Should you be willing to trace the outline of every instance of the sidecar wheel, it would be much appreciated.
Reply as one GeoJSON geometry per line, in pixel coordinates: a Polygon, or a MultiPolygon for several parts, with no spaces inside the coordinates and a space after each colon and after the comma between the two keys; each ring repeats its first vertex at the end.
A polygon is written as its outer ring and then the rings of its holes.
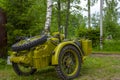
{"type": "Polygon", "coordinates": [[[12,66],[14,70],[16,73],[17,74],[20,76],[28,76],[33,74],[38,70],[31,67],[24,66],[17,63],[13,63],[12,61],[12,66]]]}
{"type": "Polygon", "coordinates": [[[13,51],[18,51],[27,50],[35,46],[45,43],[47,40],[48,36],[44,35],[45,36],[40,37],[42,36],[37,36],[23,40],[20,41],[12,45],[12,47],[11,47],[13,51]]]}
{"type": "Polygon", "coordinates": [[[82,64],[81,59],[80,53],[77,49],[76,47],[75,49],[75,47],[71,45],[68,45],[64,47],[63,48],[60,53],[59,57],[58,64],[56,67],[56,70],[59,76],[64,80],[69,80],[79,76],[80,71],[81,67],[81,62],[82,64]]]}

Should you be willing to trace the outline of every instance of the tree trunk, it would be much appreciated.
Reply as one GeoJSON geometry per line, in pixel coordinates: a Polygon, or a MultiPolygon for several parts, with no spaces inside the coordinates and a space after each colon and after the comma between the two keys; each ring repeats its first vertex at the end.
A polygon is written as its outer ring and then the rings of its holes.
{"type": "Polygon", "coordinates": [[[52,0],[47,0],[47,8],[46,17],[45,28],[45,32],[49,32],[50,30],[51,21],[52,11],[52,0]]]}
{"type": "Polygon", "coordinates": [[[5,12],[0,8],[0,58],[7,58],[7,33],[5,27],[6,22],[7,24],[7,20],[5,12]]]}
{"type": "Polygon", "coordinates": [[[88,0],[88,28],[92,27],[91,26],[91,19],[90,21],[91,17],[90,12],[91,12],[90,7],[90,0],[88,0]]]}
{"type": "Polygon", "coordinates": [[[60,2],[62,1],[58,0],[58,31],[61,32],[60,25],[61,27],[61,11],[60,13],[61,9],[61,5],[60,2]]]}
{"type": "Polygon", "coordinates": [[[67,9],[66,21],[65,34],[65,38],[67,38],[68,29],[69,23],[69,16],[70,4],[70,0],[68,0],[68,2],[67,6],[68,4],[67,9]]]}

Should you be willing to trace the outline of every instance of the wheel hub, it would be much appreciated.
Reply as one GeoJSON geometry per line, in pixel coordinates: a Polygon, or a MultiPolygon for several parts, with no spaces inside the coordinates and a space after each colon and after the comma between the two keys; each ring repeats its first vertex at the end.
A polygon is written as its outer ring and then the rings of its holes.
{"type": "Polygon", "coordinates": [[[73,60],[72,62],[72,58],[68,57],[65,62],[66,67],[69,68],[70,68],[70,65],[71,67],[73,60]]]}
{"type": "Polygon", "coordinates": [[[75,55],[71,55],[73,54],[69,52],[70,53],[67,53],[64,55],[62,63],[63,69],[64,70],[66,74],[72,74],[74,71],[76,66],[75,62],[76,63],[74,56],[75,55]]]}

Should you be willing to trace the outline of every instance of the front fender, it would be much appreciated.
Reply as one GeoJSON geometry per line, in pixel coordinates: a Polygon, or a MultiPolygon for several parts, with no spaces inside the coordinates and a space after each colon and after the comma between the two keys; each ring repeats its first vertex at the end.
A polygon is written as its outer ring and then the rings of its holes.
{"type": "Polygon", "coordinates": [[[61,43],[54,49],[52,57],[52,65],[57,65],[58,63],[59,55],[63,47],[67,45],[72,45],[76,47],[79,51],[81,56],[82,56],[82,54],[81,50],[78,45],[75,44],[74,41],[65,41],[67,42],[63,42],[61,43]]]}

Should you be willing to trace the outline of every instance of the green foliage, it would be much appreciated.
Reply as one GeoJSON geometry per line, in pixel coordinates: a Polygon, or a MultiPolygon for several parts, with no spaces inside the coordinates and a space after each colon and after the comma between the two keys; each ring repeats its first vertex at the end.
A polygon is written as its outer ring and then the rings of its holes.
{"type": "MultiPolygon", "coordinates": [[[[67,38],[72,38],[76,36],[74,36],[75,34],[75,30],[80,26],[85,26],[85,24],[86,26],[85,21],[83,17],[81,13],[80,15],[80,11],[78,14],[78,12],[74,12],[74,10],[72,11],[70,11],[69,18],[68,31],[67,35],[68,33],[67,37],[68,36],[67,38]]],[[[67,15],[67,0],[61,0],[61,7],[60,14],[61,16],[60,17],[61,21],[60,19],[61,31],[63,33],[65,33],[66,21],[67,23],[66,19],[67,15]]],[[[51,28],[51,32],[58,31],[58,4],[56,4],[58,3],[54,4],[53,8],[52,19],[51,28]]],[[[78,0],[71,0],[71,4],[76,3],[78,4],[80,1],[78,0]]],[[[71,5],[70,8],[71,10],[73,8],[78,10],[80,9],[76,6],[78,5],[74,6],[71,5]]]]}
{"type": "Polygon", "coordinates": [[[119,51],[120,49],[119,45],[120,47],[120,41],[112,40],[107,40],[105,41],[104,42],[104,51],[119,51]],[[109,47],[108,48],[108,46],[109,46],[109,47]]]}
{"type": "Polygon", "coordinates": [[[18,0],[7,0],[5,5],[7,14],[7,20],[9,24],[10,22],[11,26],[12,24],[14,28],[17,29],[23,29],[24,30],[29,29],[29,28],[31,21],[28,17],[29,17],[27,14],[27,12],[29,8],[32,4],[30,1],[18,0]]]}
{"type": "Polygon", "coordinates": [[[46,0],[35,0],[33,5],[29,8],[29,10],[27,14],[29,15],[29,19],[31,20],[31,25],[29,29],[29,34],[33,36],[33,35],[40,34],[41,31],[42,33],[42,29],[43,30],[46,18],[46,0]],[[42,3],[42,4],[41,5],[41,3],[42,3]]]}
{"type": "Polygon", "coordinates": [[[116,40],[120,40],[120,25],[118,26],[116,26],[116,31],[114,31],[115,34],[113,38],[116,40]]]}
{"type": "Polygon", "coordinates": [[[6,28],[7,26],[8,40],[8,44],[9,46],[14,43],[17,36],[22,36],[28,34],[29,25],[30,26],[32,21],[30,20],[28,15],[27,14],[29,8],[32,4],[33,3],[29,0],[24,1],[26,0],[6,0],[6,2],[4,3],[6,14],[7,12],[7,23],[6,28]]]}
{"type": "Polygon", "coordinates": [[[1,58],[0,59],[0,65],[6,65],[6,60],[1,58]]]}
{"type": "Polygon", "coordinates": [[[112,36],[115,40],[117,36],[119,31],[118,32],[119,27],[118,26],[118,21],[117,23],[118,19],[118,8],[117,10],[118,2],[116,0],[108,1],[110,0],[105,0],[107,6],[105,7],[104,12],[105,13],[104,17],[103,21],[104,19],[103,24],[104,28],[104,32],[105,36],[113,35],[112,36]]]}
{"type": "Polygon", "coordinates": [[[76,32],[77,36],[81,38],[84,38],[92,40],[93,47],[97,46],[99,43],[99,36],[100,34],[99,29],[91,29],[83,28],[79,28],[76,32]]]}
{"type": "Polygon", "coordinates": [[[97,28],[99,27],[100,23],[100,17],[99,13],[96,13],[92,15],[91,18],[92,27],[97,28]]]}
{"type": "Polygon", "coordinates": [[[3,4],[3,0],[1,0],[0,3],[0,7],[4,6],[3,5],[2,2],[3,4]]]}
{"type": "MultiPolygon", "coordinates": [[[[8,23],[6,24],[8,36],[8,45],[11,46],[14,42],[15,44],[15,38],[19,36],[33,36],[37,34],[41,34],[39,33],[43,30],[46,18],[46,0],[0,0],[0,7],[1,7],[6,11],[7,15],[7,21],[8,23]]],[[[83,9],[79,6],[78,8],[78,5],[74,5],[80,3],[80,0],[71,0],[71,4],[74,4],[69,6],[71,6],[69,18],[68,34],[68,38],[74,38],[75,36],[75,35],[80,37],[83,38],[88,38],[92,40],[93,41],[93,45],[96,46],[98,43],[99,45],[99,29],[91,29],[89,30],[84,27],[86,27],[86,23],[88,19],[87,17],[83,17],[83,15],[79,11],[83,9]]],[[[106,38],[108,35],[112,35],[113,39],[119,40],[120,38],[120,25],[116,22],[118,21],[118,17],[117,15],[119,10],[118,10],[117,6],[118,4],[116,0],[108,1],[110,0],[105,0],[106,4],[106,7],[104,8],[103,23],[103,32],[106,38]]],[[[51,32],[58,31],[58,8],[57,1],[59,0],[53,0],[53,2],[55,2],[53,6],[53,12],[51,26],[51,32]]],[[[67,0],[61,0],[61,26],[63,27],[61,32],[63,33],[65,31],[63,31],[66,25],[66,19],[67,13],[66,15],[67,9],[67,0]]],[[[98,12],[97,14],[95,13],[92,17],[91,21],[93,25],[94,28],[98,28],[99,22],[99,16],[98,12]]],[[[92,6],[99,0],[91,0],[91,6],[92,6]]]]}
{"type": "MultiPolygon", "coordinates": [[[[6,1],[2,0],[5,2],[3,3],[2,3],[7,14],[7,19],[9,20],[7,20],[8,22],[6,26],[7,26],[8,39],[8,43],[10,47],[13,43],[15,43],[15,38],[19,36],[33,36],[37,34],[41,34],[39,33],[43,30],[46,16],[46,0],[21,0],[23,1],[19,0],[4,0],[6,1]]],[[[75,34],[75,30],[80,26],[84,26],[86,25],[82,15],[77,13],[78,14],[72,14],[72,12],[71,11],[70,16],[68,31],[68,34],[69,38],[74,36],[75,34]]],[[[51,27],[51,32],[58,31],[58,14],[57,5],[54,5],[53,7],[53,11],[51,27]]],[[[66,23],[66,19],[67,13],[66,15],[67,9],[67,5],[66,7],[67,3],[66,0],[62,0],[64,1],[61,1],[61,6],[62,4],[61,9],[62,7],[61,12],[61,27],[62,25],[65,29],[66,23]]],[[[72,0],[71,3],[77,3],[80,1],[78,0],[72,0]]],[[[77,7],[73,7],[76,8],[77,10],[77,7]]],[[[63,32],[65,31],[60,31],[63,32]]]]}
{"type": "Polygon", "coordinates": [[[101,50],[100,51],[100,46],[98,45],[92,50],[97,51],[110,52],[119,52],[120,48],[120,40],[105,40],[103,45],[103,49],[101,50]]]}
{"type": "Polygon", "coordinates": [[[100,34],[99,29],[89,29],[87,33],[89,39],[92,40],[93,44],[93,47],[98,45],[99,43],[100,38],[99,40],[99,38],[100,34]]]}
{"type": "Polygon", "coordinates": [[[13,43],[14,45],[15,41],[16,37],[23,36],[33,36],[37,34],[41,34],[40,33],[42,30],[44,26],[46,13],[46,0],[34,0],[36,1],[32,0],[2,0],[1,2],[0,0],[0,4],[2,4],[2,6],[0,7],[4,8],[5,12],[6,10],[7,16],[7,25],[6,23],[8,38],[8,44],[9,48],[13,43]]]}

